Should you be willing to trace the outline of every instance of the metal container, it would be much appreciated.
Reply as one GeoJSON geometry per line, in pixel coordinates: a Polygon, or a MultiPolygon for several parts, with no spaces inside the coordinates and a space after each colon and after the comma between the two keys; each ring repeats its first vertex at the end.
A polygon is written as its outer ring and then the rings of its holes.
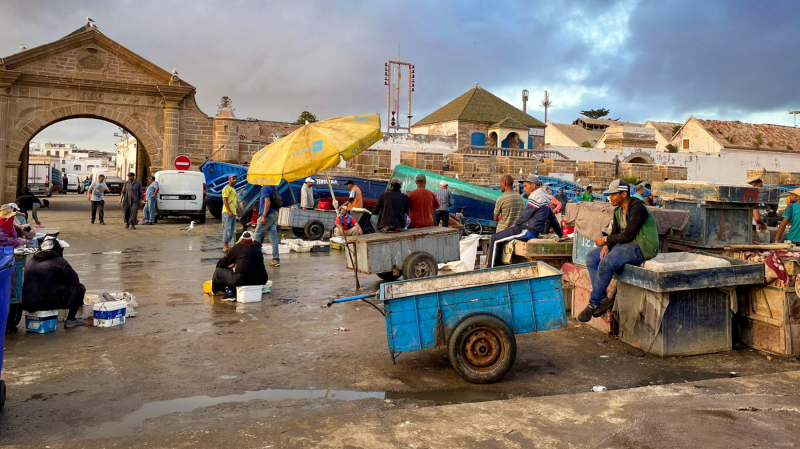
{"type": "Polygon", "coordinates": [[[358,272],[367,274],[391,272],[395,268],[403,271],[405,260],[413,254],[425,253],[433,258],[436,263],[444,263],[456,260],[460,258],[459,230],[453,228],[435,227],[427,227],[392,233],[378,233],[349,237],[347,241],[355,243],[355,258],[345,257],[347,269],[353,269],[353,262],[357,262],[358,272]]]}
{"type": "Polygon", "coordinates": [[[585,267],[588,254],[597,247],[596,246],[593,241],[588,239],[582,235],[576,230],[574,234],[574,238],[572,250],[572,256],[573,264],[580,266],[585,267]]]}
{"type": "Polygon", "coordinates": [[[711,248],[723,248],[727,246],[752,244],[752,236],[753,206],[744,204],[726,203],[696,202],[685,200],[664,200],[664,208],[672,210],[681,210],[689,212],[689,223],[686,231],[681,235],[669,238],[671,241],[696,247],[711,248]]]}

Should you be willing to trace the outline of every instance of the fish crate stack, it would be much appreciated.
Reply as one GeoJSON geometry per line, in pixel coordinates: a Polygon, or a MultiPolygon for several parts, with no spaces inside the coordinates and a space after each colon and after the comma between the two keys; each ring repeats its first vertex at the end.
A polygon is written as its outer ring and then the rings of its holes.
{"type": "Polygon", "coordinates": [[[771,188],[757,188],[744,184],[734,185],[689,181],[667,181],[653,183],[653,193],[662,198],[665,210],[681,210],[689,212],[689,223],[685,232],[670,238],[671,242],[695,248],[720,249],[737,245],[749,245],[753,243],[752,218],[752,210],[778,204],[780,197],[780,190],[771,188]]]}

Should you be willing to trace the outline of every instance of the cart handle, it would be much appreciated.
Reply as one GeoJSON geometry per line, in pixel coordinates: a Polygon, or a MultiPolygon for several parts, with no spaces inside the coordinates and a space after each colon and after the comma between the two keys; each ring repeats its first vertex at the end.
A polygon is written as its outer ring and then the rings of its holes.
{"type": "Polygon", "coordinates": [[[379,292],[375,292],[369,294],[359,295],[348,297],[331,299],[327,304],[327,307],[331,307],[335,303],[340,303],[353,301],[357,300],[361,300],[377,296],[379,292]]]}

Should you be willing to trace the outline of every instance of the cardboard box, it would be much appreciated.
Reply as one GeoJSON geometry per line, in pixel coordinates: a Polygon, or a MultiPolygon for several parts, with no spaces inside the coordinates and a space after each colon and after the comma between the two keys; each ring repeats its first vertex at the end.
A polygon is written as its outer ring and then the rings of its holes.
{"type": "Polygon", "coordinates": [[[111,327],[124,324],[128,306],[125,300],[120,300],[116,301],[108,301],[95,304],[93,308],[93,325],[96,327],[111,327]]]}

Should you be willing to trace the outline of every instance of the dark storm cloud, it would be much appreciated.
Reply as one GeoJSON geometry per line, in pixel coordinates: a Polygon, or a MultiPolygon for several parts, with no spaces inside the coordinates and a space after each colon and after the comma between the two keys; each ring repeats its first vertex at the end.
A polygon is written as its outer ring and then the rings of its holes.
{"type": "Polygon", "coordinates": [[[397,57],[399,41],[402,59],[415,63],[417,79],[413,113],[415,121],[478,83],[518,106],[520,89],[530,89],[532,114],[543,119],[537,106],[543,89],[549,89],[555,105],[549,118],[553,121],[572,121],[582,108],[609,107],[614,117],[643,121],[649,118],[684,120],[691,112],[712,111],[727,120],[799,106],[793,80],[800,62],[791,51],[799,36],[792,24],[797,19],[800,2],[685,1],[669,3],[631,0],[540,2],[504,1],[491,2],[465,1],[433,2],[301,1],[283,2],[125,1],[44,2],[30,1],[0,4],[0,54],[17,53],[19,41],[30,47],[56,40],[82,25],[90,15],[103,33],[168,71],[176,66],[181,77],[198,88],[197,99],[204,112],[213,116],[220,96],[232,96],[237,116],[291,121],[305,108],[324,118],[347,114],[386,111],[382,63],[397,57]]]}

